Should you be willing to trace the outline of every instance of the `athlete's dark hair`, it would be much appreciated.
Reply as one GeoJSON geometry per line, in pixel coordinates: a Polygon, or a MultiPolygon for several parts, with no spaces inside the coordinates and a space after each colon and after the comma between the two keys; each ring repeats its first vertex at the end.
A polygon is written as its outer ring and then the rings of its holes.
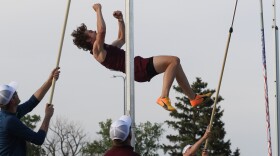
{"type": "Polygon", "coordinates": [[[83,23],[82,22],[81,26],[77,27],[77,29],[72,32],[71,36],[75,37],[73,38],[73,42],[79,49],[83,49],[85,51],[89,50],[90,52],[92,49],[92,44],[89,42],[87,42],[88,36],[85,32],[87,31],[87,26],[83,23]]]}

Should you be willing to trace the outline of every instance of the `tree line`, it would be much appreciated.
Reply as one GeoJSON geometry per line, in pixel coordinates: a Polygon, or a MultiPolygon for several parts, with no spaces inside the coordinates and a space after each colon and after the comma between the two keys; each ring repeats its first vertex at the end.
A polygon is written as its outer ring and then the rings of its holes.
{"type": "MultiPolygon", "coordinates": [[[[163,153],[174,156],[182,156],[182,150],[185,145],[195,143],[198,139],[202,137],[209,123],[212,112],[212,106],[207,107],[199,106],[195,108],[191,107],[189,100],[184,95],[180,87],[178,86],[173,86],[173,89],[181,95],[177,97],[175,104],[177,111],[171,112],[170,113],[171,118],[163,123],[152,123],[148,121],[144,123],[136,124],[135,137],[135,151],[141,155],[146,156],[159,156],[159,151],[163,151],[163,153]],[[171,134],[165,134],[166,130],[162,127],[166,126],[175,132],[171,134]],[[160,139],[164,137],[167,139],[169,143],[162,143],[160,139]]],[[[88,135],[80,124],[64,118],[57,118],[51,125],[45,141],[43,145],[39,146],[29,143],[27,145],[28,156],[101,156],[113,145],[109,136],[109,130],[113,119],[109,119],[99,122],[100,130],[95,134],[101,139],[90,140],[88,135]]],[[[219,104],[220,101],[225,100],[219,95],[215,115],[208,146],[209,155],[218,156],[239,156],[241,151],[237,148],[233,152],[230,148],[231,144],[230,140],[225,140],[226,132],[224,128],[225,123],[221,119],[224,112],[219,104]]],[[[196,81],[191,86],[193,90],[197,93],[215,92],[215,90],[211,90],[207,88],[207,83],[202,81],[200,78],[196,78],[196,81]]],[[[32,129],[35,129],[37,124],[41,119],[39,115],[27,115],[21,120],[32,129]]],[[[200,148],[202,149],[196,154],[201,155],[203,147],[200,148]]]]}

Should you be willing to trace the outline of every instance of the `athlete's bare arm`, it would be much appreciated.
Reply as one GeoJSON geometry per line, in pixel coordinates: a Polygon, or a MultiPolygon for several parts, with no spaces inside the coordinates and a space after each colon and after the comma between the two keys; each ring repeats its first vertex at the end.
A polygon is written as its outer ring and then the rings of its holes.
{"type": "Polygon", "coordinates": [[[101,4],[98,3],[93,5],[93,9],[95,10],[97,17],[97,30],[96,39],[93,44],[93,50],[92,50],[96,58],[97,57],[101,54],[99,53],[103,53],[104,51],[103,47],[105,39],[106,31],[106,27],[103,17],[101,9],[102,9],[101,4]]]}
{"type": "Polygon", "coordinates": [[[118,11],[114,11],[113,15],[118,21],[119,29],[118,33],[118,37],[117,40],[116,40],[111,44],[114,46],[116,46],[120,48],[125,44],[125,24],[123,19],[123,15],[122,12],[117,10],[118,11]]]}

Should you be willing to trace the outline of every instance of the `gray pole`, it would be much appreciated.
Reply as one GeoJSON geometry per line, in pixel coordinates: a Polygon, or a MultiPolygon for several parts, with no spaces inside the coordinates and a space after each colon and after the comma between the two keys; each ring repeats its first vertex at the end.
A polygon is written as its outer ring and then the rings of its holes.
{"type": "Polygon", "coordinates": [[[279,101],[280,103],[279,96],[279,73],[278,69],[279,65],[279,55],[278,50],[279,52],[278,39],[278,28],[276,24],[276,11],[275,0],[273,0],[273,5],[272,3],[273,11],[273,24],[272,28],[274,32],[274,41],[275,59],[275,86],[276,92],[275,90],[276,98],[276,104],[275,108],[276,114],[275,122],[276,126],[276,145],[276,156],[280,156],[279,149],[279,126],[278,122],[280,121],[279,116],[280,109],[279,106],[279,101]]]}
{"type": "Polygon", "coordinates": [[[126,0],[126,8],[125,6],[126,12],[126,21],[125,19],[126,26],[126,30],[125,28],[126,34],[126,38],[125,36],[126,42],[126,89],[127,89],[126,94],[126,98],[127,110],[126,114],[130,116],[132,120],[132,124],[131,129],[132,133],[131,146],[135,148],[135,113],[134,102],[135,104],[134,97],[134,29],[133,10],[133,0],[126,0]]]}
{"type": "Polygon", "coordinates": [[[116,78],[119,77],[123,79],[123,101],[124,105],[123,110],[124,116],[126,112],[126,97],[125,99],[126,93],[126,86],[125,88],[126,84],[125,80],[126,82],[126,77],[121,75],[113,75],[112,78],[116,78]]]}

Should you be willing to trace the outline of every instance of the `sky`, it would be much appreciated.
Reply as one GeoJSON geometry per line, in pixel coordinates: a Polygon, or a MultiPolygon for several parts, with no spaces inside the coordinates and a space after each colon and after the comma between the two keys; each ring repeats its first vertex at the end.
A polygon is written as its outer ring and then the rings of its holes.
{"type": "MultiPolygon", "coordinates": [[[[158,55],[174,55],[179,57],[183,68],[191,84],[197,76],[208,83],[208,88],[213,89],[217,88],[222,67],[229,29],[231,25],[234,7],[236,1],[232,0],[197,1],[175,0],[134,0],[134,55],[146,57],[158,55]]],[[[82,23],[86,24],[89,29],[96,29],[96,15],[92,8],[93,3],[101,3],[104,18],[107,28],[105,43],[110,43],[117,38],[117,22],[112,15],[113,11],[118,10],[125,12],[125,1],[102,0],[96,1],[85,0],[81,1],[72,0],[65,34],[60,62],[61,72],[60,78],[56,83],[53,99],[53,103],[55,107],[55,117],[62,117],[80,123],[88,134],[94,139],[98,139],[96,133],[99,129],[98,123],[110,118],[115,120],[123,114],[123,80],[119,78],[112,78],[113,75],[123,75],[123,74],[106,69],[94,60],[92,56],[73,45],[71,32],[82,23]]],[[[236,15],[221,87],[220,94],[224,99],[220,104],[225,113],[221,120],[225,123],[226,139],[230,139],[232,152],[238,147],[242,156],[248,156],[252,155],[259,156],[267,155],[266,113],[265,109],[260,22],[260,1],[250,0],[238,2],[236,15]]],[[[45,82],[51,71],[56,65],[65,16],[67,1],[57,0],[40,1],[32,0],[0,0],[0,17],[1,23],[0,36],[0,58],[1,72],[0,83],[5,84],[13,80],[19,83],[18,93],[22,101],[26,100],[45,82]]],[[[135,124],[148,121],[162,123],[170,118],[169,113],[155,103],[161,92],[162,74],[152,79],[149,83],[135,83],[135,124]]],[[[271,133],[273,153],[275,153],[275,85],[274,80],[275,66],[274,45],[272,25],[273,12],[272,1],[264,1],[264,22],[266,45],[269,101],[270,107],[270,115],[271,133]]],[[[49,101],[49,92],[41,103],[31,114],[44,115],[44,104],[49,101]]],[[[170,95],[171,101],[175,102],[176,92],[171,90],[170,95]]],[[[166,133],[171,131],[165,127],[166,133]]],[[[276,16],[280,17],[278,11],[276,16]]]]}

